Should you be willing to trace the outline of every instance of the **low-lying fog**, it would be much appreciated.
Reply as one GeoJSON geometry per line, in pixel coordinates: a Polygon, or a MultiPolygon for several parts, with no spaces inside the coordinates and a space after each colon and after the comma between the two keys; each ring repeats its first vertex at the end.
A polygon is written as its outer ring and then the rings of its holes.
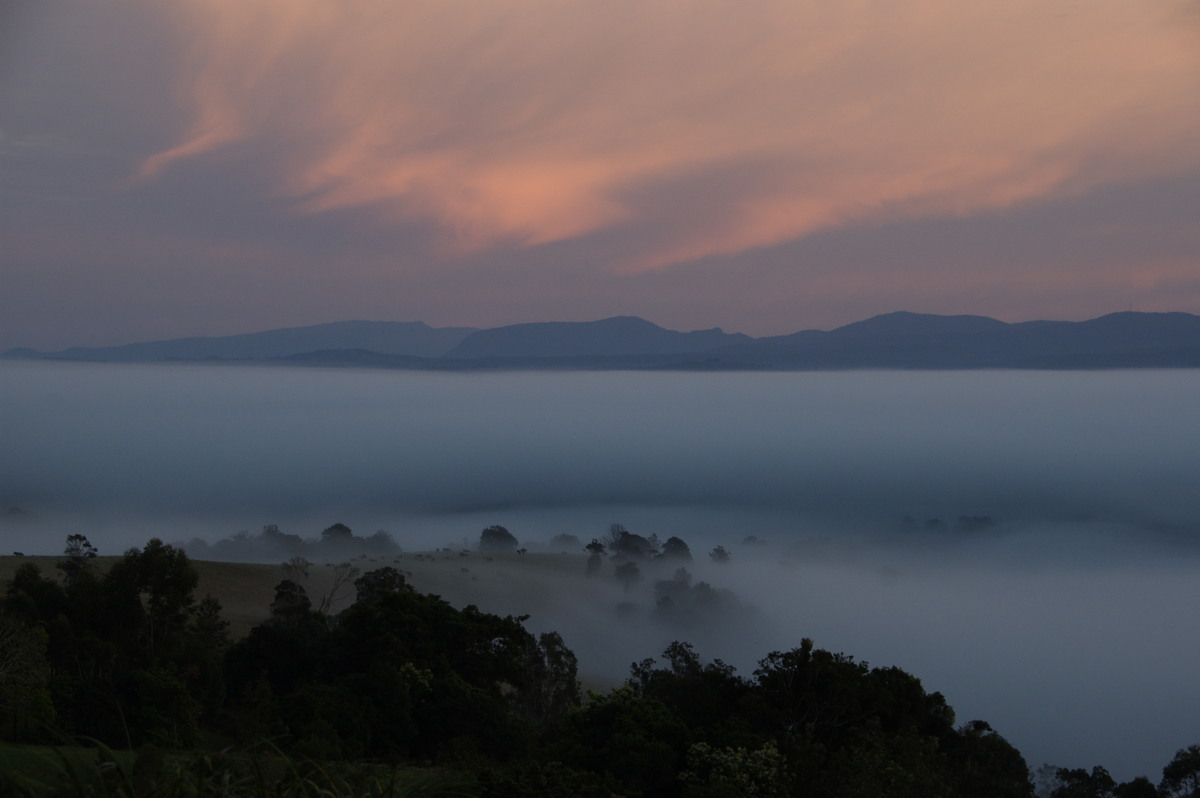
{"type": "Polygon", "coordinates": [[[655,655],[674,637],[691,640],[704,658],[721,657],[747,675],[768,650],[795,647],[802,636],[878,665],[899,665],[946,695],[961,720],[984,718],[1024,753],[1030,765],[1105,766],[1123,780],[1143,773],[1154,780],[1179,747],[1200,742],[1200,638],[1196,626],[1200,581],[1200,425],[1195,412],[1200,372],[864,372],[807,374],[577,373],[440,374],[220,366],[133,366],[0,362],[0,552],[57,553],[68,533],[83,532],[106,554],[158,537],[168,541],[217,540],[270,524],[311,539],[336,521],[364,536],[383,528],[406,550],[474,547],[484,526],[502,523],[533,552],[558,533],[589,541],[617,521],[640,535],[680,536],[692,547],[691,584],[710,583],[718,599],[666,618],[655,610],[654,581],[671,579],[675,567],[644,565],[642,580],[625,592],[607,564],[600,577],[583,578],[584,554],[563,572],[470,558],[451,570],[463,583],[438,589],[498,612],[531,612],[531,630],[559,629],[591,678],[619,680],[633,660],[655,655]],[[717,544],[729,549],[731,562],[716,565],[706,553],[717,544]]]}

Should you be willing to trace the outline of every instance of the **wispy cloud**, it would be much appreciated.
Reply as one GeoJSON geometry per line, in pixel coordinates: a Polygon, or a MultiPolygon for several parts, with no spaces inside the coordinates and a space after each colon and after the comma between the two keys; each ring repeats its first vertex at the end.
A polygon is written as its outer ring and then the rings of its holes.
{"type": "Polygon", "coordinates": [[[181,6],[177,22],[192,38],[180,92],[193,121],[185,138],[142,162],[146,178],[234,142],[257,143],[275,167],[275,190],[309,213],[368,206],[385,218],[436,222],[446,249],[472,251],[498,244],[528,246],[628,228],[641,244],[614,265],[636,272],[711,254],[737,252],[864,220],[963,215],[1199,166],[1200,103],[1183,101],[1200,95],[1200,47],[1185,4],[1100,0],[1084,4],[851,2],[842,4],[633,2],[329,3],[318,0],[193,0],[181,6]]]}

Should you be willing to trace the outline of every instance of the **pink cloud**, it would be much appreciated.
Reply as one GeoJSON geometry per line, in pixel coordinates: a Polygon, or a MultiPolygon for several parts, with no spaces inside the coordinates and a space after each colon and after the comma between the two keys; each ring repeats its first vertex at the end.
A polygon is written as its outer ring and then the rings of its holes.
{"type": "Polygon", "coordinates": [[[1196,137],[1200,124],[1200,53],[1193,25],[1179,24],[1186,4],[1099,0],[1071,7],[1041,3],[881,2],[806,4],[777,0],[756,3],[596,2],[561,4],[524,0],[477,3],[329,3],[324,0],[188,0],[177,22],[192,37],[179,95],[194,120],[185,139],[142,162],[147,177],[235,142],[259,143],[273,164],[277,191],[309,214],[365,206],[383,217],[433,221],[449,251],[476,251],[500,244],[529,246],[629,228],[639,230],[637,251],[624,253],[611,267],[634,273],[708,255],[739,252],[866,220],[965,215],[1200,166],[1196,137]],[[716,166],[757,165],[737,181],[703,181],[716,166]],[[666,202],[675,183],[702,193],[666,202]],[[703,211],[704,224],[690,224],[675,207],[703,211]],[[629,199],[646,190],[661,201],[649,206],[629,199]]]}

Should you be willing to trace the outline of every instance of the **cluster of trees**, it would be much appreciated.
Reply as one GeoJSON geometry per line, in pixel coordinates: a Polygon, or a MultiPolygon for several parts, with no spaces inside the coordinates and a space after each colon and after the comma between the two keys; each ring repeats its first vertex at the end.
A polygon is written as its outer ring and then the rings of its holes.
{"type": "MultiPolygon", "coordinates": [[[[233,642],[213,598],[195,599],[196,572],[185,552],[155,540],[127,552],[102,573],[87,540],[74,535],[56,577],[22,564],[0,601],[0,734],[11,740],[35,740],[47,725],[117,746],[150,742],[177,747],[198,746],[204,731],[249,745],[265,740],[288,752],[317,759],[440,762],[476,773],[482,796],[677,796],[691,798],[738,796],[954,796],[1026,798],[1034,794],[1029,771],[1019,752],[983,721],[959,724],[940,693],[927,693],[915,677],[897,668],[876,668],[803,641],[795,650],[769,653],[748,678],[718,660],[704,663],[688,643],[673,642],[660,657],[635,663],[622,687],[581,701],[575,657],[557,633],[534,636],[519,617],[501,617],[415,592],[398,571],[388,566],[357,577],[355,603],[335,615],[314,607],[299,581],[282,579],[264,622],[233,642]]],[[[1118,786],[1102,771],[1059,771],[1053,798],[1197,795],[1200,788],[1200,746],[1180,752],[1157,787],[1145,780],[1118,786]]]]}
{"type": "Polygon", "coordinates": [[[1,687],[0,728],[15,739],[36,738],[39,729],[53,728],[119,745],[153,739],[171,745],[196,744],[202,719],[215,716],[225,702],[223,655],[229,641],[219,602],[208,597],[197,602],[194,593],[199,578],[185,553],[156,539],[128,552],[102,574],[95,566],[96,550],[83,535],[69,537],[65,557],[59,564],[60,578],[43,575],[32,562],[20,565],[0,602],[2,624],[15,631],[21,663],[1,687]]]}
{"type": "Polygon", "coordinates": [[[1096,766],[1089,771],[1082,768],[1070,769],[1045,766],[1049,773],[1042,774],[1045,785],[1043,792],[1048,798],[1200,798],[1200,745],[1191,745],[1176,752],[1175,757],[1163,770],[1161,780],[1157,786],[1143,775],[1122,783],[1117,782],[1103,766],[1096,766]]]}
{"type": "Polygon", "coordinates": [[[493,525],[486,528],[481,532],[479,544],[480,550],[486,552],[513,552],[519,550],[519,540],[506,528],[499,525],[493,525]]]}
{"type": "MultiPolygon", "coordinates": [[[[744,678],[719,660],[704,664],[688,643],[673,643],[663,654],[664,665],[648,659],[634,665],[625,689],[599,702],[600,707],[618,707],[656,718],[653,755],[641,759],[637,744],[619,766],[622,773],[636,773],[644,794],[666,794],[673,789],[689,796],[778,796],[798,794],[840,796],[921,795],[1030,796],[1029,771],[1019,753],[982,721],[955,728],[953,712],[939,693],[927,694],[917,679],[897,668],[872,668],[845,655],[819,650],[806,638],[796,650],[768,654],[751,678],[744,678]]],[[[589,712],[574,716],[581,723],[589,712]]]]}
{"type": "Polygon", "coordinates": [[[30,563],[21,564],[0,602],[0,619],[22,654],[0,665],[0,729],[9,740],[38,740],[48,728],[115,746],[154,744],[175,747],[194,747],[208,731],[249,745],[269,739],[287,749],[312,757],[438,759],[452,752],[473,751],[505,761],[523,751],[534,728],[578,704],[575,658],[556,633],[532,636],[518,618],[494,616],[470,606],[460,611],[438,598],[414,592],[399,572],[387,566],[356,579],[357,601],[336,616],[313,604],[300,582],[285,578],[277,585],[268,617],[241,640],[231,641],[216,598],[195,598],[198,575],[184,551],[155,539],[140,549],[131,549],[104,571],[95,566],[95,550],[82,536],[72,536],[57,579],[30,563]]]}
{"type": "Polygon", "coordinates": [[[524,629],[519,618],[494,616],[471,606],[459,611],[439,598],[414,592],[397,570],[386,567],[362,575],[355,583],[359,596],[353,605],[333,618],[314,610],[301,585],[291,581],[279,583],[269,619],[230,649],[226,662],[230,709],[240,734],[279,739],[303,755],[326,759],[390,758],[437,760],[452,754],[477,754],[504,760],[522,753],[532,729],[578,704],[575,658],[555,633],[536,637],[524,629]]]}
{"type": "Polygon", "coordinates": [[[603,540],[594,537],[584,548],[588,555],[586,569],[588,576],[601,572],[604,555],[609,555],[614,566],[613,571],[615,577],[628,588],[642,579],[639,564],[651,561],[671,563],[691,563],[693,558],[688,544],[679,537],[673,536],[662,543],[655,534],[646,537],[633,533],[620,524],[611,524],[603,540]]]}
{"type": "MultiPolygon", "coordinates": [[[[689,563],[694,560],[689,545],[679,537],[672,536],[661,542],[657,534],[644,536],[631,532],[621,524],[613,523],[602,537],[593,538],[583,549],[589,554],[587,572],[590,576],[600,571],[604,556],[608,555],[614,564],[614,570],[621,581],[636,581],[640,573],[637,562],[660,562],[689,563]]],[[[483,552],[525,552],[518,539],[504,526],[492,525],[481,531],[478,547],[483,552]]],[[[567,553],[580,549],[580,541],[575,535],[559,534],[550,539],[549,549],[567,553]]],[[[731,556],[724,546],[718,545],[708,553],[713,562],[723,563],[730,561],[731,556]]],[[[746,539],[746,544],[759,544],[758,539],[751,536],[746,539]]]]}
{"type": "Polygon", "coordinates": [[[713,624],[726,625],[739,625],[743,628],[759,622],[758,613],[754,608],[744,605],[731,590],[716,587],[705,581],[693,582],[692,574],[685,567],[678,567],[670,579],[655,580],[653,584],[654,618],[678,630],[685,631],[698,631],[713,624]]]}
{"type": "MultiPolygon", "coordinates": [[[[686,566],[694,561],[689,545],[679,537],[673,536],[661,543],[655,534],[647,537],[632,533],[620,524],[612,524],[603,540],[595,537],[584,549],[587,553],[586,572],[590,577],[602,573],[606,554],[612,567],[612,575],[628,593],[645,580],[646,573],[671,573],[670,578],[652,580],[650,584],[653,601],[653,615],[655,619],[681,631],[694,630],[705,624],[755,622],[754,612],[743,605],[731,591],[714,587],[706,581],[693,582],[692,574],[686,566]]],[[[721,545],[709,553],[714,562],[726,563],[731,557],[721,545]]],[[[634,606],[626,601],[619,609],[627,610],[634,606]]]]}
{"type": "Polygon", "coordinates": [[[199,559],[238,562],[267,562],[302,557],[313,560],[350,558],[361,555],[369,556],[399,553],[401,548],[387,531],[380,530],[368,536],[356,536],[351,528],[340,522],[323,529],[318,538],[306,539],[297,534],[284,532],[275,524],[264,525],[260,533],[255,536],[244,530],[211,544],[201,538],[195,538],[182,546],[190,555],[199,559]]]}

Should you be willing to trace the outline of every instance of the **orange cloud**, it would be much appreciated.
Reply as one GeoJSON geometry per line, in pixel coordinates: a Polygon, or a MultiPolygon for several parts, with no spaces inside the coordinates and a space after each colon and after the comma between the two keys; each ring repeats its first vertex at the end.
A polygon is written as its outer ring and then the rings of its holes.
{"type": "Polygon", "coordinates": [[[636,227],[638,246],[616,266],[633,271],[786,241],[823,228],[895,216],[964,215],[1200,165],[1200,36],[1188,3],[1097,0],[1071,6],[1026,0],[992,2],[851,0],[843,3],[606,0],[565,3],[534,0],[384,2],[380,0],[179,0],[178,24],[192,37],[180,90],[194,121],[186,140],[145,160],[141,172],[147,177],[236,141],[261,142],[277,166],[278,191],[310,213],[358,207],[439,224],[447,246],[462,249],[538,244],[636,227]]]}

